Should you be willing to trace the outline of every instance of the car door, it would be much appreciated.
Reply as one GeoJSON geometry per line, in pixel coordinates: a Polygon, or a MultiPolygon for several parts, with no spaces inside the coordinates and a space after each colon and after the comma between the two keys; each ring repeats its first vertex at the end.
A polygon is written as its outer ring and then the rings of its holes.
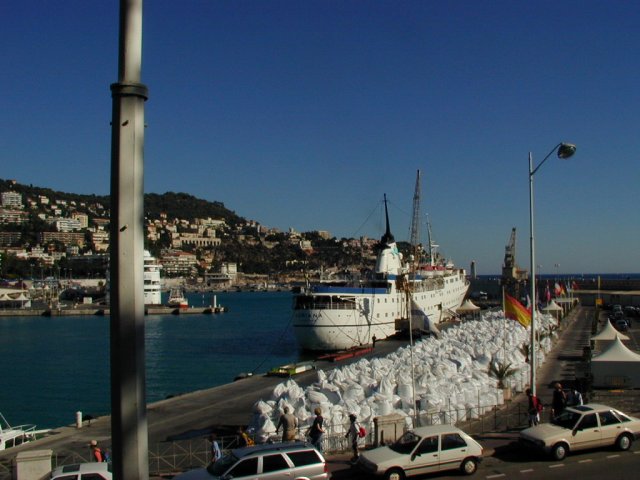
{"type": "Polygon", "coordinates": [[[601,445],[613,445],[621,432],[624,430],[620,419],[610,410],[599,412],[598,413],[601,429],[601,445]]]}
{"type": "Polygon", "coordinates": [[[283,455],[279,453],[272,454],[265,454],[262,458],[262,473],[259,477],[263,480],[288,480],[293,478],[293,472],[291,466],[283,455]]]}
{"type": "Polygon", "coordinates": [[[252,458],[246,458],[239,461],[230,469],[225,473],[225,476],[230,476],[235,479],[250,480],[259,480],[260,478],[258,471],[258,460],[257,456],[252,458]]]}
{"type": "Polygon", "coordinates": [[[413,451],[408,460],[408,465],[406,465],[404,469],[408,476],[419,475],[427,473],[435,472],[439,470],[439,436],[437,435],[427,437],[423,438],[413,451]]]}
{"type": "Polygon", "coordinates": [[[599,446],[601,442],[601,433],[596,412],[583,415],[572,431],[570,450],[580,450],[599,446]]]}
{"type": "Polygon", "coordinates": [[[469,455],[469,449],[467,443],[463,437],[455,432],[447,433],[441,435],[440,460],[440,470],[446,470],[457,469],[460,465],[463,459],[469,455]]]}

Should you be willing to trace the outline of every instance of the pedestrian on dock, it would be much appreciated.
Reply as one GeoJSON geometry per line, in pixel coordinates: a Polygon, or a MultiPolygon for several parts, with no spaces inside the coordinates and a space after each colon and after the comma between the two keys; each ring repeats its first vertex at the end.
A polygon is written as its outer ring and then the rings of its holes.
{"type": "Polygon", "coordinates": [[[552,400],[552,410],[551,414],[553,419],[560,415],[565,408],[567,404],[567,398],[565,393],[562,388],[562,386],[559,382],[555,382],[552,400]]]}
{"type": "Polygon", "coordinates": [[[93,461],[98,462],[103,462],[103,455],[101,449],[99,448],[96,440],[91,440],[89,444],[93,461]]]}
{"type": "Polygon", "coordinates": [[[211,462],[212,464],[219,460],[221,458],[222,454],[219,445],[217,441],[217,435],[214,433],[212,433],[209,438],[209,440],[211,443],[211,462]]]}
{"type": "Polygon", "coordinates": [[[532,394],[531,389],[527,388],[525,392],[528,398],[528,404],[529,426],[531,427],[539,424],[540,420],[540,415],[543,410],[543,405],[537,396],[532,394]]]}
{"type": "Polygon", "coordinates": [[[309,436],[311,439],[311,443],[318,451],[322,452],[322,440],[324,432],[323,425],[324,420],[322,416],[322,412],[320,407],[316,407],[314,411],[316,416],[309,430],[309,436]]]}
{"type": "Polygon", "coordinates": [[[298,425],[298,420],[293,414],[289,413],[289,407],[285,406],[284,408],[284,412],[281,416],[278,424],[276,428],[276,434],[281,426],[283,430],[282,438],[282,442],[290,441],[294,441],[296,436],[296,432],[298,425]]]}
{"type": "Polygon", "coordinates": [[[353,453],[353,457],[351,459],[352,462],[356,462],[358,460],[359,456],[358,446],[359,430],[356,420],[357,418],[355,414],[351,413],[349,416],[350,423],[349,428],[345,437],[350,439],[353,453]]]}
{"type": "Polygon", "coordinates": [[[254,441],[242,427],[238,428],[239,444],[242,447],[252,446],[256,443],[254,441]]]}

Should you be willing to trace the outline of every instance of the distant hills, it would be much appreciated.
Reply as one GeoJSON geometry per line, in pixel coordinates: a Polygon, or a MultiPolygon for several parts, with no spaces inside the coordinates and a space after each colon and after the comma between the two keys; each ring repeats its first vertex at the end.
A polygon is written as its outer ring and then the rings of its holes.
{"type": "MultiPolygon", "coordinates": [[[[162,194],[148,193],[144,194],[144,211],[147,218],[152,220],[159,218],[161,213],[166,214],[168,218],[179,218],[189,220],[197,218],[209,218],[224,219],[229,226],[244,222],[244,219],[225,207],[224,203],[217,201],[212,202],[198,198],[186,193],[167,192],[162,194]]],[[[106,209],[110,209],[110,196],[86,195],[63,192],[37,186],[15,183],[11,180],[0,179],[0,191],[7,191],[11,190],[22,194],[26,197],[46,196],[52,199],[60,199],[68,202],[73,201],[79,203],[83,202],[87,204],[101,203],[106,209]]]]}

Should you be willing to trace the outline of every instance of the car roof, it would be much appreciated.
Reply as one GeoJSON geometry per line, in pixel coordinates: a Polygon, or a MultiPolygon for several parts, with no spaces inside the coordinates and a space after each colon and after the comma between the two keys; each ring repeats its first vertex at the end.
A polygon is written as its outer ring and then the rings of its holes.
{"type": "Polygon", "coordinates": [[[313,446],[305,442],[291,442],[289,443],[283,443],[263,444],[238,448],[232,450],[233,455],[239,458],[254,454],[261,454],[271,452],[288,452],[314,449],[313,446]]]}
{"type": "Polygon", "coordinates": [[[583,413],[586,412],[591,411],[614,410],[618,410],[616,408],[601,404],[593,403],[589,403],[587,404],[567,407],[567,409],[576,410],[583,413]]]}
{"type": "Polygon", "coordinates": [[[65,474],[78,473],[88,473],[93,472],[97,473],[106,472],[110,471],[110,465],[105,462],[87,462],[85,463],[80,463],[64,465],[56,468],[52,471],[52,476],[65,474]]]}
{"type": "Polygon", "coordinates": [[[463,431],[452,425],[444,424],[442,425],[434,425],[419,427],[412,429],[414,433],[421,437],[431,435],[446,433],[464,433],[463,431]]]}

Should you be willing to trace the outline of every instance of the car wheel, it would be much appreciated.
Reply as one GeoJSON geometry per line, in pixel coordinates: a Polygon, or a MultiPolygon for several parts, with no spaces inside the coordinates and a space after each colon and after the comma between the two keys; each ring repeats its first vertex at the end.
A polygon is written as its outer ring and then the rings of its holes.
{"type": "Polygon", "coordinates": [[[466,458],[461,464],[460,468],[462,472],[463,473],[467,475],[471,475],[476,472],[478,465],[477,460],[473,458],[466,458]]]}
{"type": "Polygon", "coordinates": [[[632,442],[632,438],[627,434],[622,434],[617,438],[616,443],[616,447],[620,450],[624,451],[628,450],[631,446],[632,442]]]}
{"type": "Polygon", "coordinates": [[[385,475],[385,480],[403,480],[405,479],[405,475],[403,470],[399,468],[394,468],[389,470],[388,470],[385,475]]]}
{"type": "Polygon", "coordinates": [[[567,446],[563,443],[559,443],[554,446],[551,453],[552,453],[552,457],[556,460],[564,460],[568,452],[567,446]]]}

